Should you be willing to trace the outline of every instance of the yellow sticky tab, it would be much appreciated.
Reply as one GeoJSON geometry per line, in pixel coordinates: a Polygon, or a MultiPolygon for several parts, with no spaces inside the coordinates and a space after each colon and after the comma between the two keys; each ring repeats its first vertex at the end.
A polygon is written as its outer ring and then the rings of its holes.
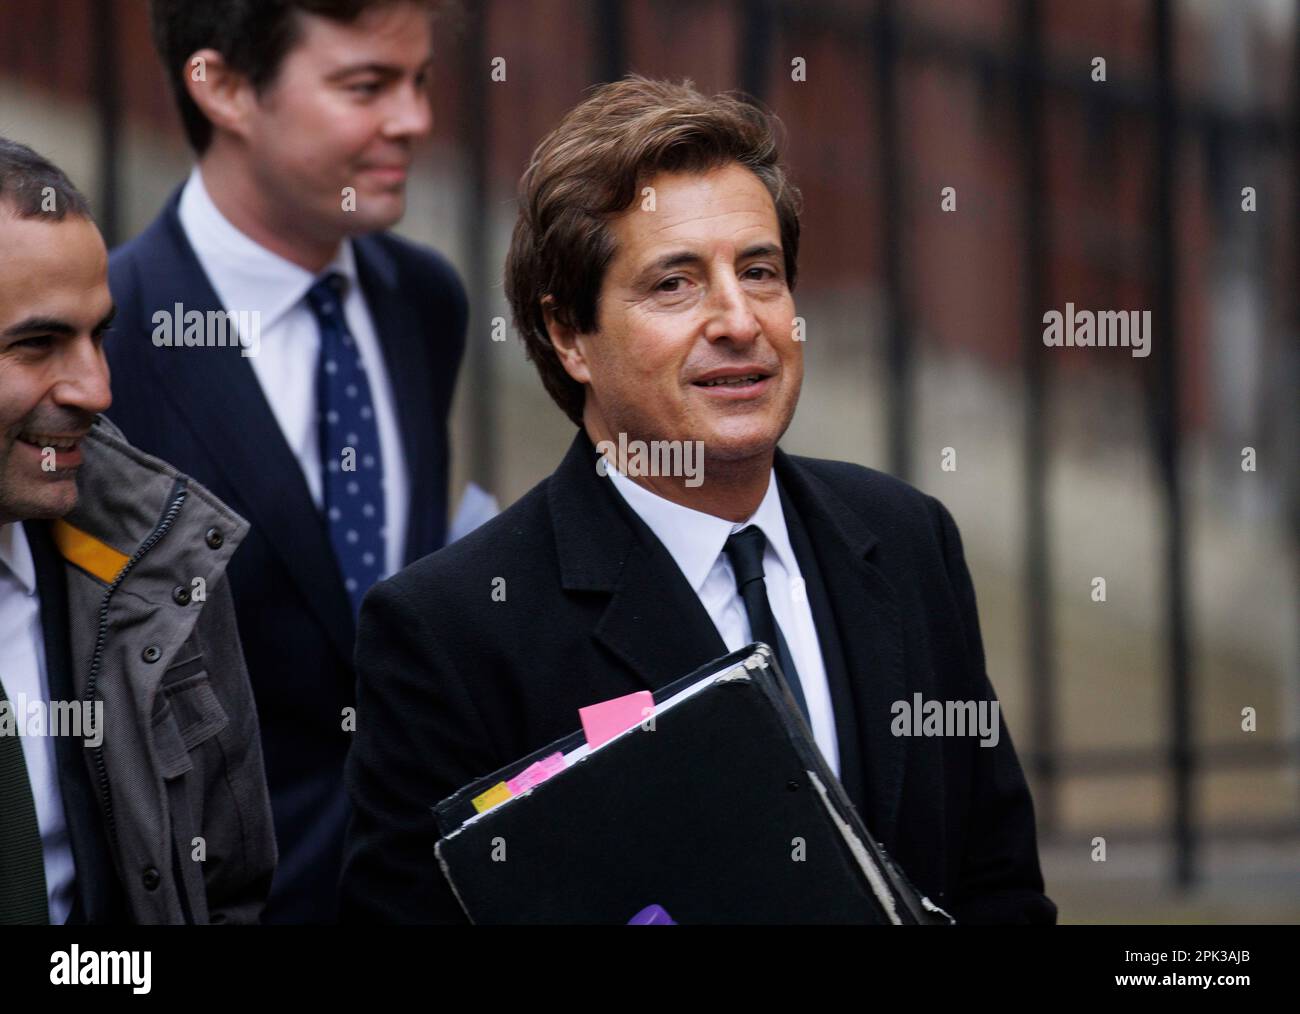
{"type": "Polygon", "coordinates": [[[106,584],[111,584],[128,561],[128,556],[67,522],[61,519],[52,523],[51,530],[54,541],[62,556],[68,561],[106,584]]]}
{"type": "Polygon", "coordinates": [[[512,797],[512,794],[504,781],[498,783],[471,800],[477,812],[481,813],[494,807],[512,797]]]}

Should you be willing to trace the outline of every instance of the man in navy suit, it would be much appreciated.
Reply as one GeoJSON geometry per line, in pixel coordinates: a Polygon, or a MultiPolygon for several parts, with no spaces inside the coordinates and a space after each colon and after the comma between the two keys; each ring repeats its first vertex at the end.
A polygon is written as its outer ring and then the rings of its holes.
{"type": "Polygon", "coordinates": [[[464,342],[468,306],[461,283],[443,256],[383,232],[401,219],[413,145],[430,131],[431,3],[403,0],[155,0],[151,8],[155,37],[198,165],[152,225],[112,255],[109,282],[119,313],[107,345],[115,399],[112,417],[134,444],[190,473],[251,521],[252,530],[229,570],[240,630],[259,712],[280,860],[265,918],[272,922],[333,922],[344,833],[350,811],[341,776],[354,725],[353,639],[359,602],[372,583],[444,545],[447,525],[448,416],[464,342]]]}

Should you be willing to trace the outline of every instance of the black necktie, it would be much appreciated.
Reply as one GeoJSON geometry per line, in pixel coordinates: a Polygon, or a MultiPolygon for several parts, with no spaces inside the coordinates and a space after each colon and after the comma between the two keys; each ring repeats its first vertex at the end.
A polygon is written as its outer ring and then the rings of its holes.
{"type": "MultiPolygon", "coordinates": [[[[21,737],[9,734],[0,724],[0,925],[49,924],[49,917],[42,842],[21,737]]],[[[0,708],[10,709],[6,692],[0,682],[0,708]]],[[[15,723],[23,718],[15,713],[4,724],[15,723]]]]}
{"type": "Polygon", "coordinates": [[[764,578],[763,561],[766,539],[760,528],[752,524],[728,537],[724,548],[734,572],[738,589],[747,613],[753,640],[766,643],[774,650],[787,683],[806,721],[811,725],[809,710],[791,653],[770,607],[764,578]]]}

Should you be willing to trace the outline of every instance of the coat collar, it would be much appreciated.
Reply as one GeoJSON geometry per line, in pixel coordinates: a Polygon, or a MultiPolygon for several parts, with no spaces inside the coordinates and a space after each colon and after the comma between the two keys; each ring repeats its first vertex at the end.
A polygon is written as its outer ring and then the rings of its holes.
{"type": "Polygon", "coordinates": [[[107,585],[112,584],[123,567],[138,553],[181,492],[184,500],[172,523],[173,534],[157,543],[141,567],[160,578],[160,582],[133,582],[135,594],[165,602],[179,582],[189,587],[197,577],[210,587],[217,584],[248,529],[247,522],[203,486],[177,472],[173,467],[132,447],[112,423],[100,416],[83,442],[83,464],[77,475],[78,501],[72,512],[50,525],[52,537],[65,561],[107,585]]]}
{"type": "Polygon", "coordinates": [[[570,592],[602,592],[611,596],[593,636],[644,685],[654,690],[727,653],[726,647],[702,604],[666,549],[614,489],[608,479],[597,472],[597,452],[584,431],[580,430],[549,484],[548,491],[563,587],[570,592]]]}

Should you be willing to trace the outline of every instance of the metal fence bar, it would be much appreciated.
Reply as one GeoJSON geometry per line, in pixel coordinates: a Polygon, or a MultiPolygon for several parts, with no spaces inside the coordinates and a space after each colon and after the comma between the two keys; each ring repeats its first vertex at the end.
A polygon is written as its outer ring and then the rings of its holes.
{"type": "Polygon", "coordinates": [[[1175,188],[1178,107],[1174,89],[1174,16],[1169,0],[1151,0],[1156,99],[1153,231],[1155,268],[1152,349],[1155,370],[1150,390],[1156,463],[1161,481],[1165,524],[1164,591],[1167,610],[1168,699],[1171,736],[1169,758],[1173,802],[1169,832],[1174,850],[1173,880],[1180,887],[1189,887],[1195,879],[1196,842],[1192,792],[1195,769],[1193,734],[1193,693],[1186,586],[1187,546],[1180,464],[1179,397],[1179,339],[1177,309],[1176,225],[1175,188]]]}
{"type": "MultiPolygon", "coordinates": [[[[1292,53],[1292,119],[1290,140],[1292,147],[1293,168],[1292,179],[1295,185],[1292,195],[1291,219],[1292,227],[1292,271],[1300,274],[1300,10],[1294,18],[1295,34],[1292,53]]],[[[1284,480],[1290,520],[1293,572],[1300,588],[1300,472],[1292,467],[1284,480]]],[[[1296,701],[1300,701],[1300,673],[1293,665],[1287,687],[1292,696],[1292,729],[1300,719],[1296,701]]],[[[1300,440],[1300,405],[1293,400],[1289,418],[1282,420],[1291,437],[1290,447],[1300,440]]],[[[1292,285],[1292,340],[1300,331],[1300,286],[1292,285]]],[[[1294,391],[1300,386],[1300,359],[1292,347],[1288,370],[1290,389],[1294,391]]],[[[1292,762],[1300,771],[1300,738],[1291,757],[1292,762]]]]}
{"type": "Polygon", "coordinates": [[[466,5],[463,50],[461,135],[465,140],[466,164],[466,282],[471,306],[466,350],[470,477],[492,492],[499,493],[498,438],[495,406],[497,389],[495,353],[499,346],[487,339],[487,321],[491,308],[489,279],[496,276],[490,265],[489,193],[490,185],[487,18],[489,1],[466,5]]]}
{"type": "Polygon", "coordinates": [[[904,480],[910,476],[912,449],[912,386],[911,325],[904,280],[906,251],[903,243],[905,210],[900,147],[901,136],[897,82],[898,64],[897,20],[895,0],[880,0],[874,40],[876,106],[880,139],[878,144],[880,185],[882,271],[884,276],[888,387],[887,394],[887,431],[890,471],[904,480]]]}
{"type": "Polygon", "coordinates": [[[1046,177],[1044,159],[1044,134],[1041,9],[1038,0],[1021,0],[1019,7],[1019,65],[1023,75],[1016,102],[1020,127],[1023,180],[1022,216],[1024,271],[1021,367],[1024,388],[1022,422],[1024,543],[1023,570],[1025,660],[1030,696],[1030,768],[1035,773],[1038,821],[1045,835],[1054,834],[1059,824],[1054,646],[1051,603],[1051,582],[1046,495],[1047,469],[1047,385],[1046,350],[1041,340],[1042,318],[1049,293],[1047,270],[1049,249],[1046,177]]]}
{"type": "Polygon", "coordinates": [[[95,94],[93,101],[97,113],[98,141],[99,209],[98,224],[105,243],[111,249],[121,240],[120,191],[120,158],[121,110],[119,70],[117,63],[117,0],[87,0],[92,36],[99,43],[94,46],[93,75],[95,94]]]}
{"type": "Polygon", "coordinates": [[[741,90],[759,100],[763,100],[767,96],[769,67],[772,55],[775,13],[772,0],[741,0],[742,26],[737,78],[741,90]]]}
{"type": "Polygon", "coordinates": [[[627,72],[628,61],[626,43],[627,30],[625,4],[622,0],[595,0],[594,18],[593,83],[608,82],[618,80],[627,72]]]}

